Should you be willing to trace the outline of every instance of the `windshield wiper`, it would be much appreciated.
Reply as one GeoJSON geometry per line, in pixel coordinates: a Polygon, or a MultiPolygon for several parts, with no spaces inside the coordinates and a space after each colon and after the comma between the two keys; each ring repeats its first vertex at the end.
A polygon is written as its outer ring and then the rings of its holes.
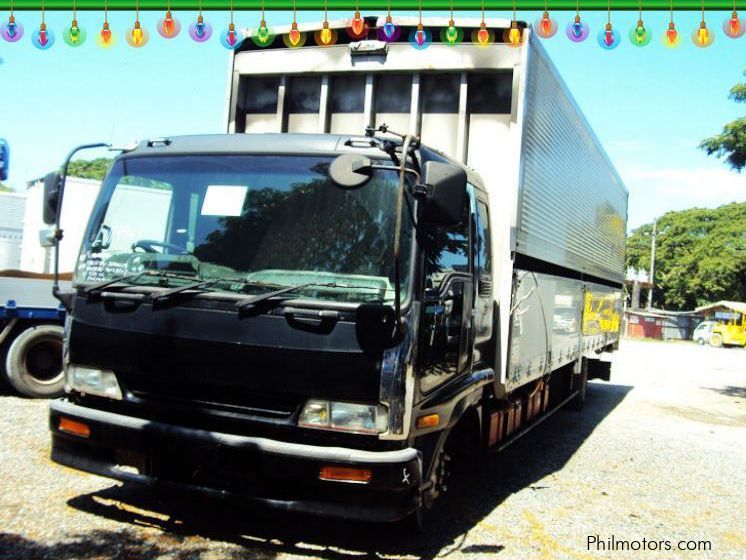
{"type": "MultiPolygon", "coordinates": [[[[306,283],[297,285],[285,287],[274,291],[256,295],[246,298],[237,302],[236,306],[239,312],[244,311],[258,303],[282,296],[288,295],[294,292],[300,291],[308,287],[331,288],[365,289],[376,290],[382,289],[371,286],[361,286],[333,283],[306,283]]],[[[287,298],[282,297],[277,301],[281,301],[287,298]]]]}
{"type": "Polygon", "coordinates": [[[248,297],[237,302],[236,306],[239,311],[242,311],[260,302],[264,301],[294,292],[299,291],[305,288],[319,285],[312,283],[306,283],[298,285],[285,287],[281,289],[248,297]]]}
{"type": "MultiPolygon", "coordinates": [[[[88,297],[100,294],[105,288],[109,288],[118,283],[131,282],[142,277],[147,277],[147,276],[160,278],[168,280],[170,278],[187,280],[191,280],[195,277],[175,274],[167,271],[148,271],[132,275],[122,276],[96,284],[95,284],[84,289],[84,294],[88,297]]],[[[123,286],[119,288],[121,290],[131,286],[123,286]]]]}
{"type": "Polygon", "coordinates": [[[118,283],[125,282],[130,282],[138,278],[145,273],[139,273],[134,275],[124,276],[119,277],[109,280],[95,284],[84,289],[85,296],[90,296],[100,293],[104,289],[112,286],[118,283]]]}
{"type": "Polygon", "coordinates": [[[152,302],[159,301],[163,301],[168,299],[173,295],[190,290],[195,290],[195,294],[198,293],[197,290],[202,290],[210,287],[220,282],[226,281],[227,283],[228,280],[220,278],[221,279],[214,279],[192,283],[156,293],[152,293],[150,298],[152,302]]]}

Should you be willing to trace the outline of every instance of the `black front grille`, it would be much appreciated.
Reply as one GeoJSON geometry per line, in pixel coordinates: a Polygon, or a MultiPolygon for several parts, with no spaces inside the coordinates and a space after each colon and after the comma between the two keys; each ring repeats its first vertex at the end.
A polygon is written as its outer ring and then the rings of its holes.
{"type": "Polygon", "coordinates": [[[300,404],[299,399],[284,395],[261,394],[236,387],[217,386],[204,383],[193,383],[177,381],[171,382],[156,381],[141,377],[117,375],[130,398],[156,405],[201,408],[243,414],[276,418],[287,418],[294,414],[300,404]]]}

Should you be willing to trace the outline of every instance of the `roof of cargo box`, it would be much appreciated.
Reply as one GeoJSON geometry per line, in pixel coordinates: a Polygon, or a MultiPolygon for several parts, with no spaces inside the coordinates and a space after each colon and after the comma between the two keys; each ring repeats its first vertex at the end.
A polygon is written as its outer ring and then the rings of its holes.
{"type": "MultiPolygon", "coordinates": [[[[350,19],[331,20],[327,23],[330,30],[338,31],[334,45],[343,45],[377,38],[377,31],[386,22],[386,16],[366,16],[364,19],[369,31],[366,37],[352,38],[345,31],[350,25],[350,19]]],[[[273,40],[265,45],[258,45],[249,38],[256,36],[257,28],[243,28],[242,32],[245,38],[236,52],[277,48],[282,49],[291,49],[282,39],[291,29],[291,25],[271,26],[270,31],[273,40]]],[[[396,39],[386,41],[391,44],[409,43],[409,32],[416,30],[420,21],[419,17],[392,15],[392,21],[401,31],[396,39]]],[[[435,30],[444,29],[449,26],[449,17],[423,17],[421,21],[425,30],[430,31],[432,43],[441,43],[440,33],[431,33],[435,30]]],[[[304,47],[309,47],[330,48],[318,46],[312,34],[321,30],[323,26],[322,22],[297,23],[299,32],[309,34],[302,47],[292,47],[293,50],[300,50],[304,47]]],[[[454,18],[455,27],[464,32],[462,42],[470,45],[471,39],[468,33],[478,30],[482,22],[481,18],[460,18],[454,18]]],[[[486,18],[484,21],[488,29],[495,31],[500,30],[508,30],[511,26],[511,21],[503,18],[486,18]]],[[[504,43],[502,33],[494,33],[494,43],[504,43]]],[[[528,22],[518,21],[517,25],[522,30],[530,26],[528,22]]]]}

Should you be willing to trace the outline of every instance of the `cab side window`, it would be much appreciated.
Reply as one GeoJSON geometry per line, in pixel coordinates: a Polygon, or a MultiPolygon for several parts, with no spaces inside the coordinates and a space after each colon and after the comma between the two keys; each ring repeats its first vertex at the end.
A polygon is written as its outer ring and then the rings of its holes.
{"type": "Polygon", "coordinates": [[[437,227],[427,228],[425,244],[427,248],[425,255],[425,270],[426,288],[439,288],[444,278],[452,272],[471,273],[469,236],[470,218],[470,204],[466,197],[462,211],[462,220],[459,224],[449,227],[437,227]]]}

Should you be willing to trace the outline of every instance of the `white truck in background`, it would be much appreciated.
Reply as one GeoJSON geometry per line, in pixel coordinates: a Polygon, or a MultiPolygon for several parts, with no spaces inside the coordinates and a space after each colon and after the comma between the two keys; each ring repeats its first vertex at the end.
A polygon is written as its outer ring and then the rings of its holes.
{"type": "MultiPolygon", "coordinates": [[[[51,397],[61,394],[64,382],[62,374],[62,337],[65,312],[52,294],[53,231],[42,222],[43,178],[29,183],[26,194],[19,268],[0,269],[0,372],[14,389],[24,395],[32,397],[51,397]]],[[[68,284],[77,259],[86,223],[100,187],[100,181],[70,177],[66,181],[67,196],[64,202],[62,216],[64,239],[60,245],[60,268],[63,284],[68,284]]]]}

